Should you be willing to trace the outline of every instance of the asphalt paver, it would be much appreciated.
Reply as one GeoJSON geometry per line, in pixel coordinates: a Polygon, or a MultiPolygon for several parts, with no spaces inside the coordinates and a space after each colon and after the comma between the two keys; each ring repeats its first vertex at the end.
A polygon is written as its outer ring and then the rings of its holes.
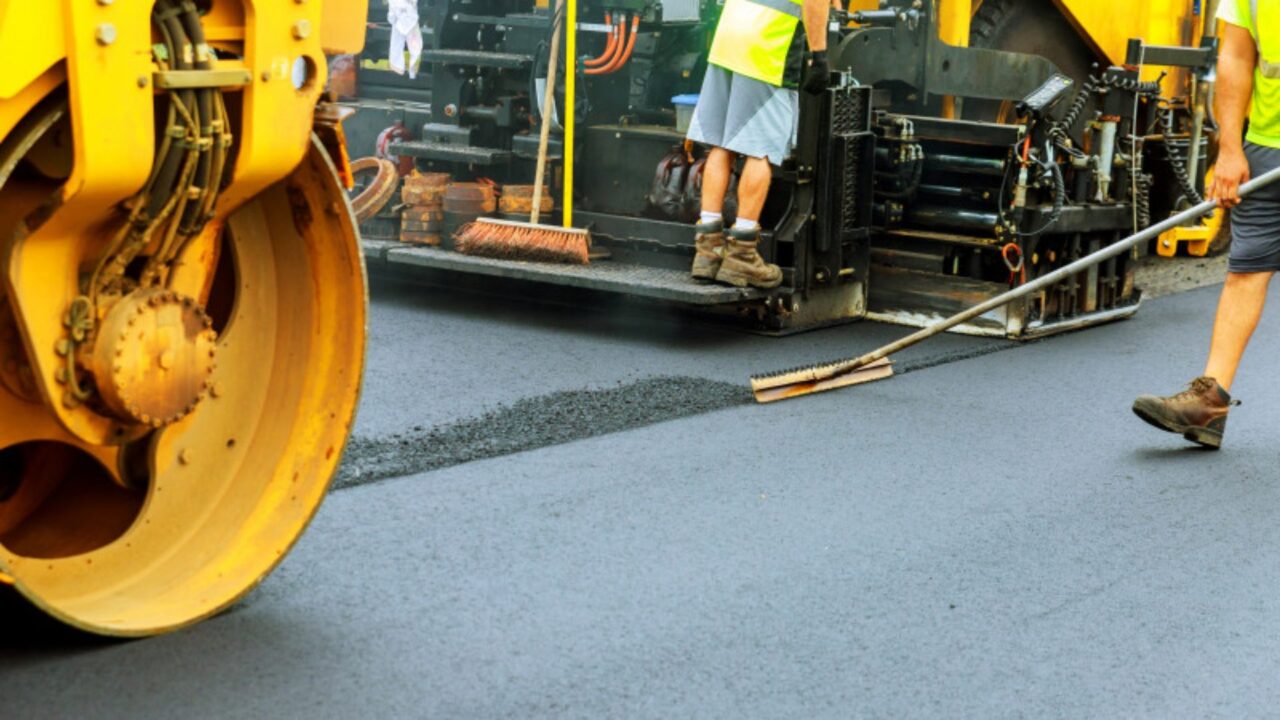
{"type": "MultiPolygon", "coordinates": [[[[1148,427],[1128,411],[1136,393],[1172,391],[1198,373],[1216,297],[1209,288],[1153,301],[1133,320],[990,354],[970,353],[887,380],[767,407],[736,402],[587,437],[349,487],[332,493],[310,530],[276,574],[231,612],[174,635],[127,643],[105,642],[40,628],[39,618],[9,606],[25,630],[0,639],[5,710],[19,717],[654,717],[1242,717],[1271,715],[1280,700],[1280,533],[1277,470],[1280,391],[1269,371],[1280,345],[1280,318],[1266,317],[1233,393],[1245,402],[1233,411],[1223,452],[1204,452],[1148,427]]],[[[722,388],[751,371],[824,357],[842,338],[722,339],[717,344],[613,335],[606,328],[560,334],[561,318],[493,325],[495,337],[474,339],[459,312],[399,322],[457,330],[431,358],[403,356],[413,390],[385,391],[385,300],[378,299],[369,403],[381,397],[430,408],[433,384],[471,377],[472,396],[456,384],[440,392],[448,409],[360,421],[364,436],[401,432],[406,421],[441,427],[557,393],[625,388],[664,378],[701,378],[722,388]],[[525,366],[506,397],[462,367],[505,347],[496,370],[525,366]]],[[[839,333],[894,336],[903,330],[866,325],[839,333]]]]}

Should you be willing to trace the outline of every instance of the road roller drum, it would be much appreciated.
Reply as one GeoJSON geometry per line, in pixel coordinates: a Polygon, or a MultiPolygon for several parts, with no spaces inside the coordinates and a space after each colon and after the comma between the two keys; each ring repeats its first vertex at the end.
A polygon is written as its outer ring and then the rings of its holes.
{"type": "Polygon", "coordinates": [[[139,636],[177,629],[225,609],[264,579],[296,542],[325,495],[353,421],[363,366],[366,306],[364,268],[345,184],[350,178],[337,112],[317,112],[325,82],[326,54],[358,52],[362,44],[366,1],[152,0],[0,2],[0,244],[0,592],[17,591],[48,613],[79,628],[108,635],[139,636]]]}

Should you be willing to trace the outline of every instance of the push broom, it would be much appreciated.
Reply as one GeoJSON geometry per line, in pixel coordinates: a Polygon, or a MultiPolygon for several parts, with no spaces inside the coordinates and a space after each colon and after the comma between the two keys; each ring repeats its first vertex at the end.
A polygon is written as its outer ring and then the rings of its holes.
{"type": "Polygon", "coordinates": [[[454,236],[455,248],[461,253],[506,259],[583,264],[589,263],[590,237],[588,231],[572,227],[572,207],[576,77],[575,68],[576,38],[576,0],[568,0],[567,18],[563,18],[566,0],[558,0],[554,14],[546,83],[542,108],[542,117],[530,221],[526,222],[481,218],[460,228],[454,236]],[[566,45],[567,66],[564,135],[564,173],[563,228],[539,224],[552,115],[555,105],[555,91],[561,30],[566,23],[569,28],[566,45]]]}
{"type": "MultiPolygon", "coordinates": [[[[1216,201],[1207,200],[1157,224],[1018,287],[864,355],[854,358],[810,367],[751,378],[751,386],[756,400],[762,404],[864,383],[889,377],[893,374],[889,356],[1008,303],[1041,290],[1106,260],[1123,254],[1139,244],[1150,240],[1169,230],[1206,215],[1217,207],[1216,201]]],[[[1239,195],[1246,196],[1280,179],[1280,169],[1276,169],[1240,186],[1239,195]]]]}

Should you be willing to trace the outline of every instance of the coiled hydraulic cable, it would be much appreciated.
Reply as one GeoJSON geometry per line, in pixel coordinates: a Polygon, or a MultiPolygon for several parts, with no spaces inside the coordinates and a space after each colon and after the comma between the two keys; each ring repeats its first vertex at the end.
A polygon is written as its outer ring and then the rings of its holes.
{"type": "Polygon", "coordinates": [[[1134,186],[1135,211],[1137,216],[1137,221],[1140,227],[1147,227],[1151,225],[1150,208],[1151,177],[1139,171],[1131,174],[1131,181],[1134,186]]]}
{"type": "Polygon", "coordinates": [[[1160,80],[1150,81],[1143,81],[1111,75],[1105,75],[1101,77],[1090,75],[1077,91],[1070,106],[1062,119],[1052,124],[1049,131],[1050,136],[1063,143],[1071,139],[1071,132],[1083,113],[1091,97],[1101,89],[1116,89],[1134,92],[1137,96],[1158,96],[1160,92],[1160,80]]]}
{"type": "Polygon", "coordinates": [[[1133,92],[1140,96],[1157,96],[1161,93],[1160,83],[1166,74],[1162,73],[1156,81],[1142,81],[1132,78],[1123,77],[1116,75],[1105,75],[1096,81],[1099,87],[1112,88],[1133,92]]]}
{"type": "MultiPolygon", "coordinates": [[[[1160,115],[1161,123],[1161,129],[1167,158],[1182,193],[1193,204],[1199,204],[1204,200],[1191,180],[1185,158],[1176,151],[1174,145],[1174,136],[1175,114],[1172,107],[1166,107],[1160,115]]],[[[1198,152],[1199,148],[1188,147],[1188,152],[1198,152]]]]}
{"type": "Polygon", "coordinates": [[[1078,121],[1090,99],[1098,89],[1097,78],[1090,75],[1076,93],[1071,104],[1061,120],[1052,124],[1049,131],[1050,136],[1064,143],[1072,138],[1070,133],[1078,121]]]}

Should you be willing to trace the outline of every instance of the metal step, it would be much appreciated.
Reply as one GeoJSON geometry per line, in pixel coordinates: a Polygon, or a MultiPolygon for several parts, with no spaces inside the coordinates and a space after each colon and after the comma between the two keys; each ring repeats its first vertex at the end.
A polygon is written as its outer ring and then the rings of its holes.
{"type": "Polygon", "coordinates": [[[603,260],[584,266],[502,260],[471,256],[440,248],[413,246],[395,242],[363,240],[363,250],[370,268],[403,271],[443,271],[544,283],[555,285],[630,295],[701,306],[723,305],[767,298],[769,293],[753,289],[740,289],[723,285],[696,282],[683,270],[656,268],[638,264],[603,260]]]}
{"type": "Polygon", "coordinates": [[[508,151],[499,149],[417,141],[403,141],[390,144],[391,153],[430,160],[461,162],[472,164],[489,165],[507,161],[512,154],[508,151]]]}

